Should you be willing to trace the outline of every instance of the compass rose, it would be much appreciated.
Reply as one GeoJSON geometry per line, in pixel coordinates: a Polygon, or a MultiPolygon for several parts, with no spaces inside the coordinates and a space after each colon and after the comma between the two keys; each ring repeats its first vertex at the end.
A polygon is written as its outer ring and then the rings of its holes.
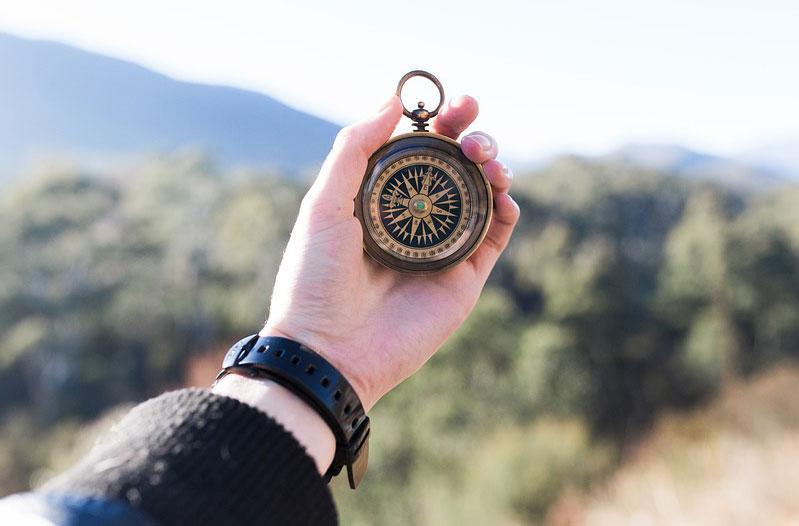
{"type": "Polygon", "coordinates": [[[412,248],[424,248],[436,245],[443,241],[454,231],[460,220],[462,211],[462,200],[460,192],[451,177],[444,171],[431,165],[414,164],[397,170],[386,182],[382,189],[380,203],[380,219],[385,229],[397,242],[412,248]]]}

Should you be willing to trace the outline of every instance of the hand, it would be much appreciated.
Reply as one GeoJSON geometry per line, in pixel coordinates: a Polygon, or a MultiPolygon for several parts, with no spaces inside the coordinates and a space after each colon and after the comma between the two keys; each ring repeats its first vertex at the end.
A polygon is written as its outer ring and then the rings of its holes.
{"type": "MultiPolygon", "coordinates": [[[[402,114],[401,101],[394,95],[376,114],[341,131],[316,180],[304,198],[278,273],[272,296],[269,319],[260,334],[286,337],[297,341],[322,355],[341,371],[354,387],[367,411],[386,393],[422,366],[465,319],[474,306],[489,274],[508,241],[519,216],[519,208],[508,194],[512,176],[507,168],[496,160],[497,145],[490,136],[477,131],[463,138],[460,146],[467,157],[482,165],[494,192],[494,214],[487,234],[481,245],[468,260],[442,273],[423,277],[400,274],[379,265],[362,251],[362,227],[353,214],[354,201],[366,169],[368,157],[389,139],[402,114]]],[[[477,102],[469,97],[459,97],[443,109],[432,125],[433,131],[455,139],[478,116],[477,102]]]]}

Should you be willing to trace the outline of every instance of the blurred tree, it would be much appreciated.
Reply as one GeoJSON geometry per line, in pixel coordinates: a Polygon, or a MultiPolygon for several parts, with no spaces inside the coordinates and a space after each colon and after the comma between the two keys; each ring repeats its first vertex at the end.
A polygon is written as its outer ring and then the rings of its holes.
{"type": "MultiPolygon", "coordinates": [[[[510,246],[469,319],[422,371],[391,393],[373,410],[374,440],[368,483],[355,492],[336,490],[344,524],[514,524],[539,522],[563,488],[584,485],[606,472],[663,408],[688,406],[719,389],[723,381],[799,354],[799,232],[795,189],[764,195],[744,195],[716,186],[680,180],[618,164],[567,157],[519,179],[514,190],[523,215],[510,246]]],[[[266,314],[271,286],[304,190],[299,184],[259,171],[220,173],[203,154],[191,153],[148,161],[126,175],[112,178],[62,170],[15,184],[0,200],[0,492],[24,489],[54,468],[53,443],[68,444],[81,425],[115,404],[142,399],[181,382],[185,366],[195,353],[222,348],[258,327],[266,314]]]]}
{"type": "Polygon", "coordinates": [[[672,326],[681,332],[688,331],[687,340],[682,349],[681,364],[690,376],[695,374],[701,378],[697,384],[705,389],[715,389],[723,381],[731,382],[738,376],[740,367],[738,333],[730,298],[731,286],[728,258],[729,225],[732,198],[719,193],[717,189],[700,189],[689,200],[683,217],[666,242],[666,262],[660,275],[659,310],[672,326]]]}

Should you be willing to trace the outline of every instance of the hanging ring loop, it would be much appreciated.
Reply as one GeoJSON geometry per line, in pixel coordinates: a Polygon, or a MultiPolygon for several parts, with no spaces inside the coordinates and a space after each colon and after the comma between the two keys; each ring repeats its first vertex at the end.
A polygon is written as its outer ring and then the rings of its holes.
{"type": "Polygon", "coordinates": [[[418,108],[412,111],[407,109],[403,103],[403,114],[414,121],[417,131],[422,131],[426,126],[426,121],[436,116],[443,104],[445,98],[443,87],[439,80],[432,74],[423,70],[413,70],[404,75],[400,80],[397,87],[396,94],[401,99],[401,93],[405,83],[410,79],[414,77],[420,76],[428,79],[437,87],[440,98],[438,104],[434,110],[430,111],[424,108],[425,104],[421,100],[418,104],[418,108]]]}

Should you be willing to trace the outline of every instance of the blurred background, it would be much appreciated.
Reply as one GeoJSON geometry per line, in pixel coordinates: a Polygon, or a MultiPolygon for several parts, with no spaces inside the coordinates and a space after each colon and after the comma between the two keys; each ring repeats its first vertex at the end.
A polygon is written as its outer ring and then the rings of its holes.
{"type": "MultiPolygon", "coordinates": [[[[473,127],[493,133],[516,176],[513,193],[522,210],[521,222],[473,315],[429,364],[375,407],[370,474],[356,493],[334,484],[343,525],[544,524],[799,524],[799,365],[799,31],[799,5],[788,0],[680,2],[401,2],[134,2],[5,0],[0,7],[0,495],[34,488],[68,465],[130,405],[167,389],[211,383],[225,348],[263,323],[275,273],[301,197],[341,126],[381,104],[407,70],[422,68],[439,75],[449,96],[468,93],[479,99],[482,113],[473,127]]],[[[421,84],[409,87],[409,101],[435,96],[421,84]]]]}

